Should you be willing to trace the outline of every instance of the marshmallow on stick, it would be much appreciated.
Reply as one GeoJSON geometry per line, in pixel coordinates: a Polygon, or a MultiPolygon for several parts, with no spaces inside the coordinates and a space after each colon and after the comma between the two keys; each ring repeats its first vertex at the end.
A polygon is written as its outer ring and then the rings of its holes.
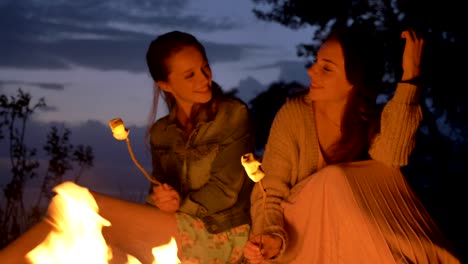
{"type": "Polygon", "coordinates": [[[264,173],[261,167],[261,163],[256,159],[252,153],[247,153],[242,156],[241,159],[242,164],[248,175],[250,179],[254,181],[254,182],[258,182],[264,177],[264,173]]]}
{"type": "MultiPolygon", "coordinates": [[[[265,174],[261,167],[261,162],[260,162],[256,159],[252,153],[246,153],[248,154],[244,154],[241,158],[241,162],[246,172],[251,180],[257,183],[258,183],[262,193],[262,198],[263,211],[264,217],[262,223],[262,230],[264,227],[264,223],[266,216],[266,192],[263,185],[261,180],[265,175],[265,174]]],[[[263,248],[262,244],[263,236],[260,236],[259,248],[263,248]]]]}

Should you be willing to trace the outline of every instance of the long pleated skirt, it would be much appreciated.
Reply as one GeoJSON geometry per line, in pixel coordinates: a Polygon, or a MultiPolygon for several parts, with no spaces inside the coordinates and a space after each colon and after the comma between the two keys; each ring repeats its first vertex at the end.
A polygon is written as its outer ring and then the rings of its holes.
{"type": "Polygon", "coordinates": [[[390,168],[376,161],[364,161],[345,164],[328,166],[303,181],[294,187],[288,200],[283,204],[286,226],[289,237],[289,243],[285,253],[276,263],[318,263],[322,264],[335,263],[378,263],[382,264],[405,263],[461,263],[451,252],[449,245],[444,236],[408,185],[400,170],[390,168]]]}

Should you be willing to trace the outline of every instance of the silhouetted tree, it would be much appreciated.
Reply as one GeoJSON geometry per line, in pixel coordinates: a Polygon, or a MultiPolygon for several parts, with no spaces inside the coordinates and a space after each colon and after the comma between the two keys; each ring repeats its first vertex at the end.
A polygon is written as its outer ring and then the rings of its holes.
{"type": "Polygon", "coordinates": [[[304,86],[297,82],[286,83],[284,82],[277,82],[271,84],[267,90],[258,94],[256,97],[249,102],[252,119],[255,130],[255,144],[258,155],[261,155],[265,146],[269,133],[271,125],[276,114],[280,108],[286,101],[288,97],[301,90],[304,86]]]}
{"type": "Polygon", "coordinates": [[[91,168],[93,165],[94,156],[92,148],[89,146],[78,145],[74,150],[72,158],[74,162],[78,163],[79,169],[74,178],[74,183],[78,183],[81,178],[82,175],[85,170],[91,168]]]}
{"type": "Polygon", "coordinates": [[[11,163],[10,165],[12,176],[10,180],[3,189],[3,198],[0,202],[0,248],[4,247],[43,217],[47,207],[41,205],[49,202],[52,197],[52,188],[63,181],[65,174],[73,168],[72,163],[77,163],[79,167],[78,173],[74,177],[76,182],[85,170],[93,165],[92,147],[80,145],[75,148],[69,141],[71,132],[65,128],[62,135],[54,125],[47,136],[47,142],[43,148],[49,157],[48,167],[43,179],[37,203],[31,207],[27,207],[24,202],[25,186],[29,180],[38,176],[37,171],[39,163],[35,158],[37,152],[35,148],[30,148],[25,144],[26,132],[26,126],[31,116],[36,110],[46,106],[43,97],[31,107],[31,96],[19,89],[17,95],[9,97],[0,94],[0,140],[7,139],[11,163]]]}
{"type": "Polygon", "coordinates": [[[26,181],[37,176],[35,169],[39,167],[39,162],[33,158],[36,156],[36,149],[27,147],[25,143],[26,126],[29,119],[35,110],[47,106],[42,98],[38,102],[31,107],[31,96],[20,89],[17,96],[8,98],[6,95],[0,95],[0,117],[2,120],[3,127],[6,127],[7,132],[6,134],[10,156],[11,178],[7,185],[3,189],[3,193],[5,201],[0,210],[1,214],[0,225],[0,245],[4,245],[21,234],[23,229],[26,224],[26,219],[22,216],[26,215],[23,198],[26,181]]]}
{"type": "Polygon", "coordinates": [[[47,136],[47,142],[44,149],[49,157],[48,167],[42,182],[40,194],[36,203],[36,206],[40,206],[41,201],[44,197],[48,200],[50,200],[54,194],[52,188],[63,181],[63,177],[65,173],[73,168],[71,164],[71,151],[74,147],[69,142],[70,131],[67,129],[60,135],[57,127],[53,126],[50,133],[47,136]]]}
{"type": "Polygon", "coordinates": [[[41,219],[50,201],[54,194],[53,187],[63,182],[67,172],[73,170],[73,163],[76,162],[79,166],[78,171],[73,180],[77,183],[84,170],[91,167],[93,163],[93,156],[92,149],[88,146],[79,145],[75,148],[72,144],[69,143],[70,139],[71,131],[64,127],[62,134],[56,126],[52,126],[51,130],[47,136],[47,142],[43,148],[46,152],[49,158],[48,167],[43,178],[36,204],[32,207],[30,215],[28,218],[30,225],[35,223],[41,219]]]}

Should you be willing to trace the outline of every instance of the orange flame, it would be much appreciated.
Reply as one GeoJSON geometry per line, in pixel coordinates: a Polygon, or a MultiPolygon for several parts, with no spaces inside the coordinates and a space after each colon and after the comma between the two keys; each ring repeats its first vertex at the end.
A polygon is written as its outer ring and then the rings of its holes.
{"type": "MultiPolygon", "coordinates": [[[[49,221],[54,226],[54,230],[50,232],[44,241],[26,255],[26,258],[34,264],[80,264],[84,263],[97,264],[107,264],[112,257],[112,253],[105,240],[102,234],[102,227],[112,225],[109,221],[105,219],[98,214],[98,206],[88,189],[79,186],[71,182],[65,182],[55,187],[54,190],[57,194],[53,199],[49,207],[50,216],[53,219],[49,221]]],[[[173,237],[168,244],[153,248],[154,264],[160,263],[175,264],[181,263],[177,257],[177,246],[173,237]]],[[[134,257],[127,254],[127,264],[136,264],[141,263],[134,257]]]]}

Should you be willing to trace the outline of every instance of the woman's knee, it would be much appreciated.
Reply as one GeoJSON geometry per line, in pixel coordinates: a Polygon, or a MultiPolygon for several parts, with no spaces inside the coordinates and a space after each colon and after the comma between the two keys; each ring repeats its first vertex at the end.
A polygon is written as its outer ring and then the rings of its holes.
{"type": "Polygon", "coordinates": [[[323,179],[324,183],[330,183],[335,184],[348,182],[346,180],[346,172],[344,168],[342,166],[338,165],[328,165],[317,172],[317,177],[321,177],[323,179]]]}

